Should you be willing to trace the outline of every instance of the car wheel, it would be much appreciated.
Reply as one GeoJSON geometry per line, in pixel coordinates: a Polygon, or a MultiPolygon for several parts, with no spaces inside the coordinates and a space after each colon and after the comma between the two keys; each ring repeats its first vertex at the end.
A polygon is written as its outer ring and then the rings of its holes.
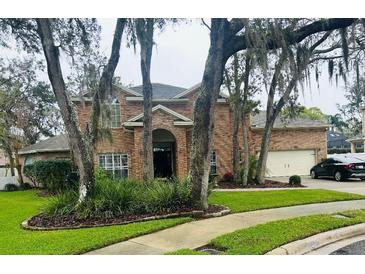
{"type": "Polygon", "coordinates": [[[311,173],[311,178],[313,179],[317,179],[318,177],[314,170],[312,170],[311,173]]]}
{"type": "Polygon", "coordinates": [[[337,182],[341,182],[343,180],[343,176],[341,172],[340,171],[336,171],[334,175],[334,178],[337,182]]]}

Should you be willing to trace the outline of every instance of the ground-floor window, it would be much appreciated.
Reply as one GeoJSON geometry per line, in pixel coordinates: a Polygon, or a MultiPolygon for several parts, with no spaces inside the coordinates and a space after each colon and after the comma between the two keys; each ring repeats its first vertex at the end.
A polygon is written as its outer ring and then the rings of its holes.
{"type": "Polygon", "coordinates": [[[211,152],[210,165],[210,173],[214,175],[217,174],[217,167],[216,152],[214,151],[211,152]]]}
{"type": "Polygon", "coordinates": [[[107,153],[105,154],[100,154],[99,157],[99,166],[104,169],[108,173],[113,176],[113,178],[117,179],[126,178],[128,177],[128,156],[129,155],[125,154],[107,153]]]}

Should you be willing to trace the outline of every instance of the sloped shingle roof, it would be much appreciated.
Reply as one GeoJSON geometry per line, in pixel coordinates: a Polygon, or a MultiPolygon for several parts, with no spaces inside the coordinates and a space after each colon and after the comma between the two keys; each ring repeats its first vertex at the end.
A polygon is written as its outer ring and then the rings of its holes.
{"type": "MultiPolygon", "coordinates": [[[[170,99],[177,95],[187,89],[185,88],[175,86],[157,83],[152,83],[153,97],[153,99],[170,99]]],[[[142,92],[143,86],[141,85],[133,87],[129,88],[131,89],[142,95],[142,92]]]]}
{"type": "Polygon", "coordinates": [[[19,154],[28,154],[41,152],[56,151],[67,151],[70,149],[68,139],[66,134],[62,134],[62,135],[55,136],[38,142],[38,143],[31,145],[25,147],[20,150],[19,149],[19,154]]]}
{"type": "MultiPolygon", "coordinates": [[[[279,117],[275,120],[274,124],[274,128],[287,128],[304,127],[302,128],[309,127],[307,128],[314,127],[324,127],[328,126],[327,123],[320,121],[303,118],[289,119],[283,119],[279,114],[279,117]]],[[[266,111],[259,111],[259,113],[256,113],[252,115],[252,119],[251,124],[253,128],[264,128],[266,119],[266,111]]]]}

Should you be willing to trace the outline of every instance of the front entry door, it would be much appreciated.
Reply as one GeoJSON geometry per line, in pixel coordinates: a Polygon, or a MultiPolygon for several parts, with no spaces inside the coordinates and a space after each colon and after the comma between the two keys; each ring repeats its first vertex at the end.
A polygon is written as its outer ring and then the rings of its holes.
{"type": "Polygon", "coordinates": [[[174,154],[173,147],[173,143],[154,143],[153,151],[154,157],[154,176],[157,178],[167,178],[172,177],[173,173],[173,160],[174,154]]]}

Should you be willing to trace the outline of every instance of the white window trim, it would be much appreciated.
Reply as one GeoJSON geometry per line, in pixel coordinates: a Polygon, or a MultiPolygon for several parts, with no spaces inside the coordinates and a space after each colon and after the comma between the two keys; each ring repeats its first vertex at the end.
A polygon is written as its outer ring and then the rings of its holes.
{"type": "Polygon", "coordinates": [[[129,178],[129,157],[127,153],[103,153],[98,155],[98,161],[99,167],[107,171],[112,171],[113,175],[113,179],[115,175],[115,170],[126,170],[127,172],[127,177],[125,178],[129,178]],[[108,169],[100,165],[100,159],[101,157],[105,157],[107,156],[111,156],[112,158],[112,169],[108,169]],[[127,160],[127,165],[122,166],[122,161],[120,161],[120,167],[119,169],[115,169],[115,167],[114,156],[118,156],[123,157],[121,156],[126,156],[127,160]]]}

